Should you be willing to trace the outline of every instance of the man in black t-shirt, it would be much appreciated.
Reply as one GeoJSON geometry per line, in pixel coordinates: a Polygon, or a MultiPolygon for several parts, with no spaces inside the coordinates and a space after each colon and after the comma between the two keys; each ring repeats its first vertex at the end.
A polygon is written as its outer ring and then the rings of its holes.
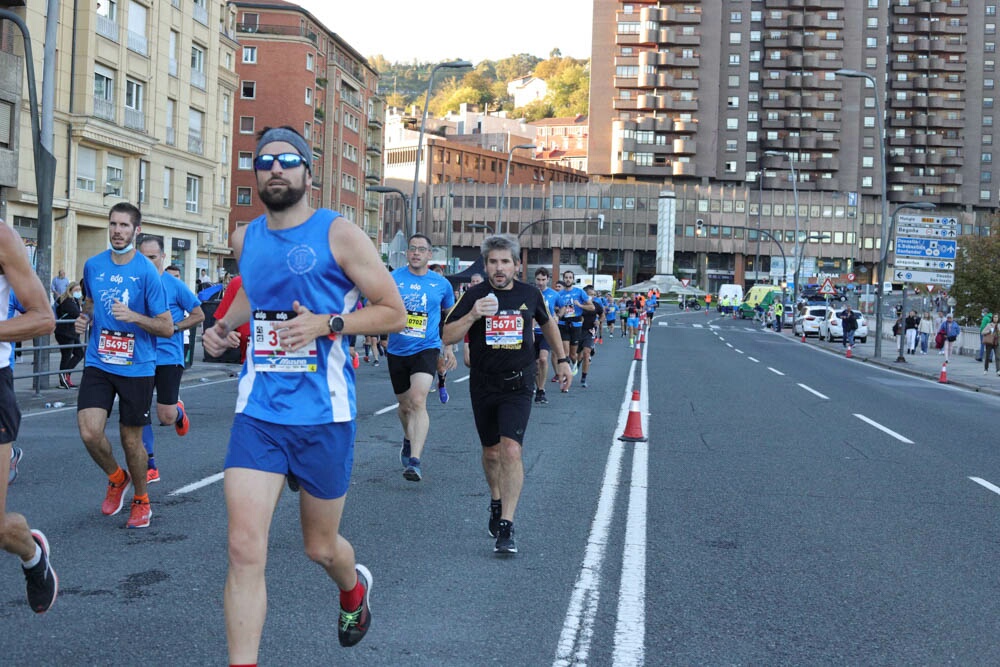
{"type": "Polygon", "coordinates": [[[588,388],[587,376],[590,368],[591,358],[594,353],[594,342],[598,335],[598,331],[603,322],[604,309],[599,300],[595,298],[595,291],[592,285],[587,285],[584,289],[585,293],[590,297],[595,309],[591,311],[584,311],[583,318],[583,331],[578,350],[578,358],[582,359],[581,366],[582,371],[581,388],[588,388]]]}
{"type": "MultiPolygon", "coordinates": [[[[513,279],[519,268],[520,247],[515,240],[504,236],[491,236],[484,241],[482,251],[488,280],[469,288],[447,316],[441,338],[447,346],[456,343],[468,335],[470,351],[470,394],[475,423],[483,449],[482,459],[485,476],[491,492],[489,534],[496,539],[494,551],[499,554],[515,554],[517,550],[513,535],[514,514],[523,484],[522,448],[534,391],[535,366],[532,319],[540,326],[545,338],[553,350],[562,349],[559,329],[537,287],[513,279]]],[[[573,378],[568,357],[558,359],[557,370],[562,386],[567,390],[573,378]]]]}

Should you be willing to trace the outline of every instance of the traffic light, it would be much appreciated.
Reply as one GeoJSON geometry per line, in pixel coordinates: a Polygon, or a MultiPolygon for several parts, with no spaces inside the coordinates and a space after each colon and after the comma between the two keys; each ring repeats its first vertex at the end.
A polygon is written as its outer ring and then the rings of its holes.
{"type": "Polygon", "coordinates": [[[696,236],[704,236],[704,219],[696,219],[696,236]]]}

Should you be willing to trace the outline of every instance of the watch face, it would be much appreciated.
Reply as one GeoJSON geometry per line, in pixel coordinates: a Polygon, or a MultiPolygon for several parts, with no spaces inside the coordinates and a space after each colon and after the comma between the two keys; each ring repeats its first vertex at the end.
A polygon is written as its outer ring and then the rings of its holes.
{"type": "Polygon", "coordinates": [[[332,332],[337,333],[341,332],[343,328],[344,324],[343,318],[339,315],[335,315],[330,318],[329,323],[329,327],[332,332]]]}

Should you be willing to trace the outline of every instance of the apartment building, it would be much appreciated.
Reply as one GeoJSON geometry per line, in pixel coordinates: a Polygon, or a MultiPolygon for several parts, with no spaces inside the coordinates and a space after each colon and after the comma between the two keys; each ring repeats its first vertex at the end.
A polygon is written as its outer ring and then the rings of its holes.
{"type": "Polygon", "coordinates": [[[332,208],[363,228],[375,243],[381,243],[378,197],[366,197],[364,185],[381,183],[382,136],[385,116],[384,100],[377,94],[378,72],[348,43],[299,6],[282,0],[237,0],[230,3],[237,13],[237,34],[242,48],[238,64],[239,94],[234,106],[238,130],[234,140],[233,191],[230,231],[264,213],[264,207],[258,199],[252,161],[259,132],[266,127],[289,125],[299,132],[313,145],[312,206],[332,208]]]}
{"type": "Polygon", "coordinates": [[[586,114],[577,116],[540,119],[531,123],[536,132],[534,142],[538,150],[537,159],[583,171],[588,171],[587,161],[589,134],[589,118],[586,114]]]}
{"type": "MultiPolygon", "coordinates": [[[[158,3],[147,0],[103,0],[99,3],[60,3],[55,74],[53,146],[57,163],[52,254],[53,273],[61,267],[72,277],[80,277],[85,259],[108,248],[107,211],[115,202],[130,201],[143,210],[143,232],[162,237],[171,262],[179,266],[185,279],[193,285],[197,268],[219,277],[227,251],[228,189],[232,104],[236,86],[234,14],[225,4],[203,0],[174,0],[158,3]]],[[[0,45],[0,67],[5,73],[0,84],[0,211],[31,246],[37,238],[38,225],[30,117],[22,84],[25,57],[21,40],[14,38],[11,24],[5,24],[0,45]]],[[[45,3],[2,3],[23,17],[33,39],[34,68],[42,85],[45,3]]]]}
{"type": "Polygon", "coordinates": [[[769,258],[780,254],[766,238],[757,263],[758,239],[767,232],[815,260],[817,274],[841,275],[854,271],[863,282],[872,282],[881,251],[882,174],[878,114],[884,110],[887,196],[890,208],[917,201],[936,204],[935,215],[958,216],[965,234],[989,234],[994,223],[1000,178],[993,177],[997,0],[726,0],[709,4],[695,1],[595,0],[588,168],[594,179],[662,183],[676,192],[675,248],[679,267],[706,277],[706,266],[753,281],[770,279],[769,258]],[[870,75],[879,86],[837,73],[844,68],[870,75]]]}

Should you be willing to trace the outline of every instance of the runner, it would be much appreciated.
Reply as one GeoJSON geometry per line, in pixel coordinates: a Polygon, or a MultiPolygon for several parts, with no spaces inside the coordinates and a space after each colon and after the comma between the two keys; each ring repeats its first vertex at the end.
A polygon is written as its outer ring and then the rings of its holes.
{"type": "MultiPolygon", "coordinates": [[[[535,357],[537,364],[537,370],[535,378],[535,389],[534,402],[540,404],[547,404],[548,402],[545,392],[545,385],[551,349],[548,342],[543,335],[541,324],[536,321],[533,330],[534,337],[535,357]]],[[[539,267],[534,274],[535,285],[541,293],[551,316],[556,312],[555,303],[559,293],[548,286],[551,275],[550,271],[544,267],[539,267]]]]}
{"type": "Polygon", "coordinates": [[[582,319],[582,335],[578,350],[578,355],[581,359],[581,388],[589,388],[587,378],[589,371],[592,357],[595,352],[595,341],[600,335],[600,329],[604,312],[603,307],[595,295],[595,291],[592,285],[587,285],[584,289],[587,296],[591,298],[595,309],[591,311],[584,311],[582,319]]]}
{"type": "MultiPolygon", "coordinates": [[[[184,331],[197,327],[205,318],[201,303],[193,292],[183,282],[164,270],[165,252],[162,239],[154,236],[145,236],[140,239],[139,252],[150,260],[159,272],[165,290],[174,332],[170,337],[155,339],[156,353],[155,382],[157,416],[161,425],[173,424],[178,435],[185,436],[188,432],[190,424],[183,402],[179,398],[180,381],[185,368],[184,357],[184,331]]],[[[151,424],[145,424],[142,433],[142,442],[147,454],[147,482],[160,482],[160,475],[156,464],[154,452],[155,438],[151,424]]]]}
{"type": "MultiPolygon", "coordinates": [[[[228,537],[229,568],[223,597],[230,665],[256,664],[267,607],[265,573],[270,523],[285,481],[300,490],[299,511],[305,552],[339,587],[338,638],[343,647],[360,642],[370,627],[371,572],[355,561],[354,548],[339,532],[352,467],[356,416],[354,372],[349,359],[346,336],[402,328],[405,317],[400,299],[371,241],[360,228],[333,211],[309,207],[312,180],[309,144],[291,127],[264,129],[253,162],[259,195],[268,212],[235,231],[231,238],[244,282],[228,313],[203,335],[206,352],[217,357],[233,344],[228,334],[252,319],[253,333],[239,383],[239,394],[225,464],[224,491],[229,520],[228,537]],[[351,313],[361,290],[369,297],[369,305],[351,313]]],[[[296,589],[297,596],[313,593],[313,586],[296,589]]],[[[319,632],[327,632],[324,618],[319,632]]]]}
{"type": "Polygon", "coordinates": [[[449,370],[457,366],[451,345],[443,345],[440,335],[442,316],[455,304],[454,293],[448,280],[427,269],[432,250],[430,239],[419,233],[410,237],[407,254],[408,264],[393,271],[392,275],[407,311],[407,323],[403,331],[390,336],[387,357],[391,382],[398,401],[398,415],[403,428],[403,438],[400,455],[404,478],[411,481],[422,480],[421,458],[429,428],[429,418],[426,407],[426,400],[434,374],[439,367],[439,357],[443,357],[443,368],[449,370]]]}
{"type": "Polygon", "coordinates": [[[173,323],[167,304],[166,291],[154,265],[136,251],[134,243],[141,227],[141,212],[132,204],[121,202],[111,208],[109,216],[110,249],[92,257],[85,263],[83,280],[86,297],[81,316],[76,320],[76,331],[83,336],[92,324],[78,396],[77,415],[80,435],[91,457],[108,476],[109,482],[101,511],[107,516],[115,515],[122,509],[127,491],[135,488],[127,528],[149,527],[152,512],[147,491],[147,456],[142,443],[142,430],[149,422],[156,367],[156,336],[168,337],[173,334],[173,323]],[[128,471],[121,469],[104,430],[117,395],[119,402],[119,431],[128,471]]]}
{"type": "MultiPolygon", "coordinates": [[[[563,340],[563,352],[565,356],[570,358],[572,371],[575,376],[579,370],[578,348],[582,337],[583,311],[594,311],[594,306],[590,299],[582,289],[575,286],[575,274],[567,269],[562,275],[565,288],[559,295],[556,302],[557,307],[564,309],[564,314],[561,320],[560,332],[563,340]]],[[[569,387],[563,387],[564,394],[569,387]]]]}
{"type": "Polygon", "coordinates": [[[640,307],[639,300],[635,297],[631,297],[626,303],[625,309],[627,313],[627,333],[630,346],[634,345],[638,332],[640,307]]]}
{"type": "Polygon", "coordinates": [[[23,515],[7,511],[6,504],[8,485],[16,474],[16,464],[20,460],[21,450],[13,451],[20,427],[21,415],[15,396],[11,363],[14,342],[54,333],[55,319],[45,287],[36,275],[29,262],[23,240],[13,228],[0,220],[0,303],[9,303],[12,292],[17,291],[22,311],[17,318],[10,318],[6,309],[0,310],[0,412],[0,532],[3,536],[3,550],[20,557],[26,584],[26,594],[29,606],[36,613],[44,613],[52,607],[58,594],[58,578],[50,563],[50,546],[42,531],[31,529],[23,515]],[[6,471],[2,467],[5,462],[9,466],[6,471]]]}
{"type": "MultiPolygon", "coordinates": [[[[448,315],[443,334],[446,343],[456,342],[469,332],[471,349],[470,395],[474,418],[482,448],[482,463],[491,495],[489,533],[496,540],[493,552],[504,555],[518,553],[514,532],[514,516],[524,480],[522,448],[532,402],[531,380],[536,371],[533,353],[531,319],[539,323],[551,348],[559,350],[560,334],[538,288],[513,279],[518,270],[520,251],[516,240],[502,236],[490,236],[482,244],[488,281],[468,289],[448,315]]],[[[567,389],[572,381],[568,358],[557,360],[561,382],[567,389]]]]}
{"type": "MultiPolygon", "coordinates": [[[[439,398],[442,404],[446,404],[450,398],[446,387],[447,372],[449,369],[446,355],[440,355],[437,362],[437,368],[438,390],[439,398]]],[[[444,279],[445,274],[443,266],[438,264],[430,266],[430,270],[436,273],[444,279]]]]}
{"type": "Polygon", "coordinates": [[[618,306],[613,298],[609,294],[607,298],[607,306],[605,309],[605,317],[609,338],[613,338],[614,336],[615,325],[618,315],[618,306]]]}

